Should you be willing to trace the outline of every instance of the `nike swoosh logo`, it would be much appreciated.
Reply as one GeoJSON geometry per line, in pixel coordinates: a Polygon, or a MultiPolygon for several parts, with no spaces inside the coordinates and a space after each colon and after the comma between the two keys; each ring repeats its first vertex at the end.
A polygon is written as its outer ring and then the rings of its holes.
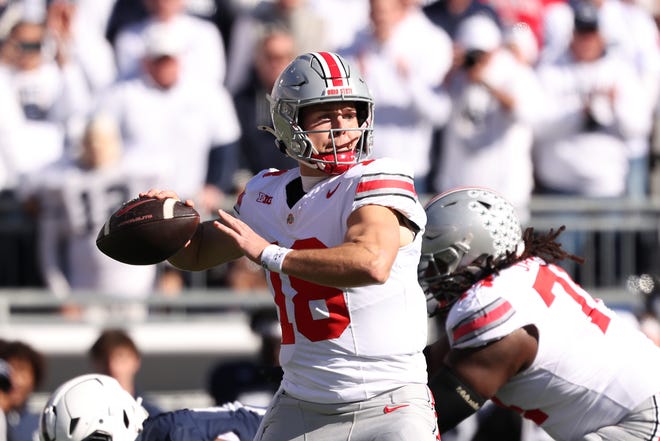
{"type": "Polygon", "coordinates": [[[126,206],[121,209],[121,210],[117,211],[116,216],[121,216],[136,207],[152,200],[152,198],[142,198],[132,203],[129,202],[126,206]]]}
{"type": "Polygon", "coordinates": [[[332,190],[329,190],[326,195],[327,200],[328,199],[332,197],[339,187],[340,185],[340,183],[337,183],[336,187],[332,190]]]}
{"type": "Polygon", "coordinates": [[[391,406],[387,405],[384,408],[384,413],[390,413],[395,411],[401,408],[407,407],[410,405],[408,404],[402,404],[400,405],[391,406]]]}

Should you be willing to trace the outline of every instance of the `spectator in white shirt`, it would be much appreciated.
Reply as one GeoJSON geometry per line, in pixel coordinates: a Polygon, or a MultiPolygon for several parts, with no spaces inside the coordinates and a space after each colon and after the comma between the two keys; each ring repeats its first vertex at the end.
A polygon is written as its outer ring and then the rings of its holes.
{"type": "MultiPolygon", "coordinates": [[[[644,95],[645,100],[643,104],[648,116],[643,117],[643,121],[648,121],[658,104],[660,89],[660,50],[658,29],[651,14],[643,8],[640,0],[581,0],[576,2],[555,4],[549,8],[546,17],[546,45],[543,50],[543,61],[547,63],[562,55],[571,43],[574,18],[588,9],[594,10],[598,20],[598,30],[608,56],[615,55],[622,58],[630,66],[637,77],[635,81],[640,83],[645,90],[644,95]]],[[[652,127],[648,123],[645,129],[633,136],[625,136],[625,141],[629,170],[626,183],[626,195],[640,197],[649,194],[649,164],[650,142],[652,127]]]]}
{"type": "Polygon", "coordinates": [[[12,155],[14,162],[14,168],[19,179],[36,171],[43,166],[61,157],[64,153],[64,148],[75,128],[88,112],[92,102],[92,95],[80,64],[63,52],[62,46],[48,37],[46,25],[42,22],[21,21],[13,26],[8,38],[2,46],[9,77],[9,84],[12,86],[22,108],[26,127],[23,133],[23,138],[12,155]]]}
{"type": "Polygon", "coordinates": [[[151,25],[156,24],[166,25],[170,32],[178,34],[182,45],[180,56],[181,60],[181,76],[182,80],[195,82],[200,81],[209,82],[215,86],[222,84],[225,78],[225,44],[217,27],[209,21],[186,13],[184,0],[143,0],[150,15],[146,18],[138,22],[127,25],[119,31],[115,41],[115,54],[120,77],[126,79],[140,75],[142,60],[145,54],[147,42],[146,32],[151,25]]]}
{"type": "MultiPolygon", "coordinates": [[[[103,29],[91,14],[91,8],[83,5],[92,1],[82,2],[78,0],[53,0],[48,3],[46,19],[46,23],[49,35],[56,42],[57,48],[56,58],[60,59],[65,57],[70,59],[79,66],[92,93],[100,93],[116,79],[117,71],[114,56],[113,48],[104,36],[103,29]]],[[[100,0],[94,0],[95,13],[104,9],[100,0]]],[[[109,0],[104,0],[105,4],[109,0]]]]}
{"type": "Polygon", "coordinates": [[[165,24],[155,23],[146,30],[146,44],[140,77],[117,83],[101,98],[98,106],[100,111],[108,112],[118,121],[127,153],[144,158],[153,167],[157,167],[163,172],[162,179],[167,185],[177,189],[183,197],[200,200],[199,209],[215,211],[221,203],[223,194],[233,191],[233,174],[236,168],[237,145],[241,132],[234,106],[229,94],[222,86],[200,81],[196,82],[183,80],[183,56],[186,38],[165,24]]]}
{"type": "Polygon", "coordinates": [[[0,192],[10,192],[14,190],[17,184],[17,176],[16,161],[15,156],[19,150],[21,143],[21,137],[24,132],[22,129],[25,123],[24,116],[14,89],[10,83],[10,77],[8,72],[5,68],[0,68],[0,114],[3,116],[0,119],[0,192]]]}
{"type": "Polygon", "coordinates": [[[528,207],[533,187],[532,147],[533,141],[533,125],[539,120],[542,103],[540,85],[530,64],[520,62],[502,44],[502,33],[493,20],[481,14],[466,18],[459,26],[455,40],[457,56],[463,63],[448,76],[447,87],[453,103],[451,117],[444,131],[442,155],[439,172],[436,176],[436,190],[442,191],[459,186],[476,185],[494,189],[514,202],[524,222],[528,219],[528,207]]]}
{"type": "Polygon", "coordinates": [[[434,128],[444,125],[448,118],[450,105],[448,98],[441,90],[441,85],[451,65],[452,59],[451,39],[443,30],[433,24],[421,11],[420,7],[405,0],[370,0],[370,26],[360,31],[349,46],[338,51],[358,66],[378,103],[378,116],[375,120],[377,149],[373,154],[378,157],[391,157],[408,163],[413,167],[416,191],[421,194],[427,191],[427,182],[429,171],[434,128]]]}
{"type": "Polygon", "coordinates": [[[576,11],[573,35],[569,46],[562,56],[552,63],[542,63],[538,69],[539,77],[545,90],[546,98],[545,103],[546,117],[536,134],[535,165],[538,192],[575,195],[593,197],[617,197],[625,194],[628,174],[628,152],[626,141],[642,135],[647,131],[651,121],[644,90],[633,67],[615,51],[606,51],[606,42],[600,30],[599,12],[592,6],[585,5],[576,11]]]}

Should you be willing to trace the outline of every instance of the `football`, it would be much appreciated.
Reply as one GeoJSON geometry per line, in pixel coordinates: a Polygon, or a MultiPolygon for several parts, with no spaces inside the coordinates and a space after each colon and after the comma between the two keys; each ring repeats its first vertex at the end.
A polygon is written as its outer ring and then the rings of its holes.
{"type": "Polygon", "coordinates": [[[199,213],[193,208],[173,198],[164,199],[148,198],[135,198],[125,203],[111,215],[98,234],[96,241],[97,247],[106,255],[116,260],[127,264],[138,265],[147,265],[162,262],[182,248],[193,235],[200,221],[199,213]]]}

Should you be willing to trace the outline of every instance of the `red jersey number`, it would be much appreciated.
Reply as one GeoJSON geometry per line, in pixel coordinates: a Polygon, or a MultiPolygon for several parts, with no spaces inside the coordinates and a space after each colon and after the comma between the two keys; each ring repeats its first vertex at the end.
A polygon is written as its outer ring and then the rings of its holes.
{"type": "MultiPolygon", "coordinates": [[[[270,278],[274,293],[274,300],[279,310],[282,333],[282,344],[295,344],[294,324],[299,332],[311,341],[321,341],[340,337],[350,322],[350,319],[344,297],[343,291],[336,288],[319,285],[288,275],[291,287],[296,291],[292,298],[294,315],[293,320],[288,316],[286,305],[286,298],[282,290],[281,274],[270,272],[270,278]],[[326,318],[314,318],[312,314],[314,303],[322,300],[329,314],[326,318]]],[[[295,241],[292,249],[311,249],[328,248],[316,238],[295,241]]]]}
{"type": "Polygon", "coordinates": [[[549,308],[557,296],[552,292],[557,285],[561,286],[566,293],[576,302],[580,305],[582,311],[590,320],[595,325],[604,333],[606,332],[611,319],[595,306],[590,306],[595,301],[589,295],[585,293],[573,282],[567,279],[560,277],[556,272],[557,270],[547,266],[541,266],[538,273],[533,287],[549,308]]]}
{"type": "MultiPolygon", "coordinates": [[[[577,302],[585,316],[604,333],[607,331],[611,319],[601,311],[597,309],[597,305],[593,307],[591,306],[595,301],[576,284],[568,279],[562,277],[557,273],[562,270],[546,266],[540,266],[533,286],[534,290],[538,293],[546,305],[550,307],[556,298],[556,294],[552,291],[559,285],[568,295],[573,300],[577,302]]],[[[497,397],[492,397],[493,402],[502,407],[506,407],[520,413],[523,417],[531,420],[540,425],[547,420],[548,415],[540,409],[536,409],[526,410],[513,405],[508,406],[503,404],[497,397]]]]}

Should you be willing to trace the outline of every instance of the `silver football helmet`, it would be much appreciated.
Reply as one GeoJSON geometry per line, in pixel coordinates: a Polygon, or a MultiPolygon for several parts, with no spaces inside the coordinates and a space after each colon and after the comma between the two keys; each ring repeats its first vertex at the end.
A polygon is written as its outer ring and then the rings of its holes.
{"type": "Polygon", "coordinates": [[[519,255],[524,249],[521,224],[512,205],[497,193],[485,188],[470,187],[453,190],[439,195],[426,204],[427,223],[422,242],[422,254],[418,270],[419,282],[427,295],[427,299],[435,298],[439,303],[440,309],[448,309],[469,285],[469,281],[456,280],[454,275],[485,261],[489,257],[497,258],[506,256],[513,252],[519,255]]]}
{"type": "MultiPolygon", "coordinates": [[[[356,163],[368,158],[371,153],[372,143],[374,101],[366,83],[355,69],[341,56],[330,52],[315,52],[301,55],[292,61],[279,76],[269,97],[273,128],[260,127],[276,135],[278,147],[287,155],[300,162],[329,174],[341,174],[356,163]],[[320,154],[312,144],[307,134],[313,131],[303,131],[299,123],[300,109],[306,106],[327,102],[355,102],[360,128],[348,129],[363,132],[354,151],[338,152],[335,145],[332,153],[320,154]]],[[[331,129],[331,135],[334,143],[334,133],[337,129],[331,129]]]]}
{"type": "Polygon", "coordinates": [[[50,397],[41,414],[39,432],[41,441],[134,441],[142,430],[142,425],[149,413],[127,392],[119,384],[113,377],[97,374],[86,374],[71,379],[59,386],[50,397]]]}

